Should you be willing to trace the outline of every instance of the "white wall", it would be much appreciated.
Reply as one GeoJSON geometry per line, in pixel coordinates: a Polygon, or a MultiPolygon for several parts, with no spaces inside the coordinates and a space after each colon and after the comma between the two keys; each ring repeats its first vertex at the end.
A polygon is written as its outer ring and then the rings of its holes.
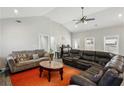
{"type": "Polygon", "coordinates": [[[73,33],[72,36],[72,46],[74,46],[74,41],[76,40],[80,40],[79,45],[80,49],[85,49],[84,45],[84,41],[85,37],[95,37],[95,50],[103,51],[104,49],[104,36],[119,35],[119,54],[120,54],[124,55],[124,26],[114,26],[116,27],[112,27],[99,29],[87,31],[83,31],[78,33],[73,33]]]}
{"type": "Polygon", "coordinates": [[[20,18],[18,19],[22,21],[22,23],[20,24],[15,22],[16,19],[4,19],[3,22],[3,54],[4,58],[6,56],[13,51],[20,50],[27,50],[38,49],[39,47],[39,41],[38,43],[39,39],[39,34],[46,34],[52,36],[56,37],[55,38],[56,43],[59,44],[57,43],[71,44],[71,35],[69,31],[64,27],[63,26],[48,19],[44,17],[28,17],[26,18],[20,18]],[[64,40],[61,39],[65,38],[64,39],[64,40]]]}
{"type": "Polygon", "coordinates": [[[1,25],[1,19],[0,21],[0,58],[2,55],[2,25],[1,27],[2,23],[1,25]]]}

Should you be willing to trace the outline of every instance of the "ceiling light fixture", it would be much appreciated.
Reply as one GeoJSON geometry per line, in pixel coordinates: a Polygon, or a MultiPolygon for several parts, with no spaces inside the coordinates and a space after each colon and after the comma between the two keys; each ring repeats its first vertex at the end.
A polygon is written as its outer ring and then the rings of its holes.
{"type": "Polygon", "coordinates": [[[18,10],[16,9],[14,9],[14,13],[17,15],[18,14],[18,10]]]}
{"type": "Polygon", "coordinates": [[[119,18],[123,16],[122,15],[120,12],[118,15],[119,18]]]}

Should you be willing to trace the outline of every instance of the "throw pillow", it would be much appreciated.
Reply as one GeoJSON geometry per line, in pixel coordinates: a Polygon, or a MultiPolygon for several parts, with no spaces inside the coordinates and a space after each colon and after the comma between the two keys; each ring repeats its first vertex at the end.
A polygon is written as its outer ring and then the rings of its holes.
{"type": "Polygon", "coordinates": [[[39,58],[38,54],[33,54],[33,59],[38,59],[39,58]]]}
{"type": "Polygon", "coordinates": [[[18,54],[17,56],[17,60],[16,58],[18,64],[19,61],[19,63],[22,62],[29,60],[28,56],[26,56],[28,55],[24,53],[22,54],[18,54]]]}
{"type": "Polygon", "coordinates": [[[23,57],[24,61],[30,60],[29,56],[27,55],[29,54],[23,54],[23,57]]]}
{"type": "Polygon", "coordinates": [[[17,58],[16,59],[18,64],[21,60],[21,55],[17,54],[17,58]]]}

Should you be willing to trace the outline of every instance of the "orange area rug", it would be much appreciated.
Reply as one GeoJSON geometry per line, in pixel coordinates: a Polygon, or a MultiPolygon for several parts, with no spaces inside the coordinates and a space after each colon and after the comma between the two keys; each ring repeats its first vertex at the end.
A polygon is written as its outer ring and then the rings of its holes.
{"type": "Polygon", "coordinates": [[[48,78],[46,77],[48,77],[48,73],[47,71],[43,71],[41,79],[39,76],[39,68],[35,68],[30,70],[28,70],[14,74],[10,75],[11,81],[13,86],[64,86],[69,85],[70,78],[74,75],[79,74],[80,72],[80,71],[71,67],[65,66],[64,67],[63,80],[61,80],[59,72],[51,72],[51,80],[52,81],[48,82],[48,78]]]}

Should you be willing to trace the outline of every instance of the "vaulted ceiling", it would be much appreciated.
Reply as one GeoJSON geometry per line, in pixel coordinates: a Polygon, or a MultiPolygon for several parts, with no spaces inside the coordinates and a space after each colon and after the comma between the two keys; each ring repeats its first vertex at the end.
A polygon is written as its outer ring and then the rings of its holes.
{"type": "Polygon", "coordinates": [[[82,23],[75,26],[75,22],[74,22],[71,20],[75,19],[81,18],[81,8],[79,7],[34,7],[36,8],[28,7],[2,7],[4,8],[0,8],[0,18],[4,19],[9,18],[18,18],[23,17],[40,16],[44,16],[48,18],[53,21],[54,21],[63,25],[72,32],[84,31],[94,29],[102,28],[112,26],[119,25],[123,25],[124,23],[124,8],[108,7],[85,7],[84,10],[84,15],[91,17],[93,17],[97,20],[89,22],[86,24],[82,24],[82,23]],[[15,14],[15,12],[18,12],[18,14],[15,14]],[[121,15],[121,16],[118,15],[122,14],[121,15]]]}

